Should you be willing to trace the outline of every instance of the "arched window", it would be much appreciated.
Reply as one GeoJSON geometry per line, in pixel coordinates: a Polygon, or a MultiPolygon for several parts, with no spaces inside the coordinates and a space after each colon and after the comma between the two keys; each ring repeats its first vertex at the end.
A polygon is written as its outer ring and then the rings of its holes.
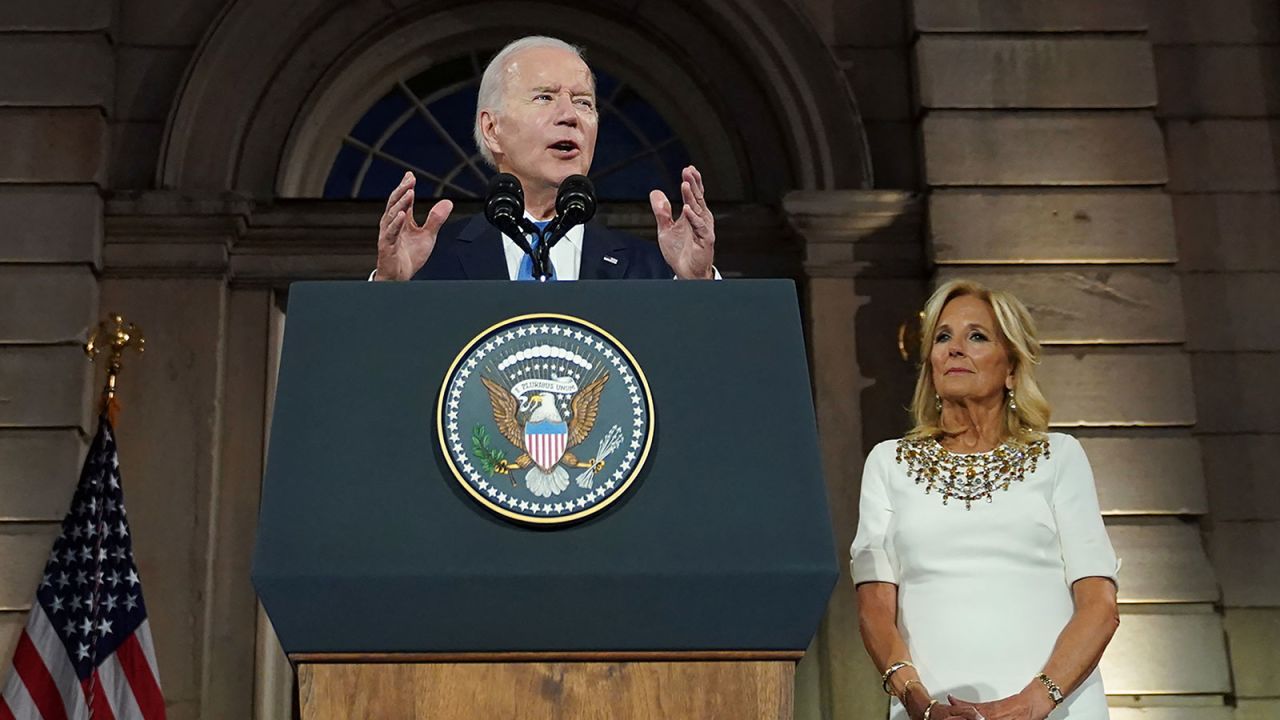
{"type": "MultiPolygon", "coordinates": [[[[417,174],[419,192],[423,197],[480,198],[493,170],[486,165],[474,145],[473,126],[480,77],[491,53],[474,52],[433,66],[413,77],[397,79],[391,89],[370,107],[345,136],[324,185],[324,197],[338,199],[385,198],[408,169],[417,174]]],[[[690,162],[686,147],[659,112],[631,87],[601,69],[595,67],[600,128],[590,175],[602,200],[640,200],[657,187],[672,197],[678,193],[680,169],[690,162]]]]}

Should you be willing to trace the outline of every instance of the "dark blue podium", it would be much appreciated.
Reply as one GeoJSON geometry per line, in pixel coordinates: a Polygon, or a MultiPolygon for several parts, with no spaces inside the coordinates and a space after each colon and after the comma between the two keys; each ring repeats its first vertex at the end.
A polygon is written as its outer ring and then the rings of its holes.
{"type": "MultiPolygon", "coordinates": [[[[452,282],[294,284],[290,295],[252,579],[285,650],[299,669],[304,717],[502,717],[644,717],[713,712],[715,717],[789,717],[791,672],[817,628],[837,575],[795,287],[790,281],[587,281],[570,283],[452,282]],[[457,466],[468,459],[447,460],[441,433],[442,389],[465,349],[491,329],[525,315],[573,318],[618,340],[643,374],[652,411],[646,458],[624,493],[595,514],[559,525],[519,522],[486,507],[457,466]],[[690,704],[673,711],[674,696],[690,704]]],[[[511,470],[468,471],[497,487],[517,487],[519,450],[495,433],[493,447],[506,446],[511,470]]]]}

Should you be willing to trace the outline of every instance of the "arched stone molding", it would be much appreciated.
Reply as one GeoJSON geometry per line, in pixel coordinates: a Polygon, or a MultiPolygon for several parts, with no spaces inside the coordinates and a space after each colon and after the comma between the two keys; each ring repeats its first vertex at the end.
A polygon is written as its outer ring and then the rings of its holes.
{"type": "MultiPolygon", "coordinates": [[[[372,40],[348,63],[335,64],[301,111],[285,148],[276,188],[285,197],[318,197],[340,146],[341,134],[354,125],[368,108],[387,91],[387,79],[412,76],[441,61],[451,59],[472,50],[487,50],[535,27],[565,25],[575,15],[561,5],[550,11],[536,3],[496,2],[444,11],[445,23],[439,14],[424,17],[372,40]]],[[[588,62],[608,69],[657,105],[707,175],[720,181],[711,187],[722,197],[744,199],[749,178],[736,161],[744,153],[722,129],[716,109],[691,78],[650,40],[614,18],[592,18],[593,33],[611,38],[607,46],[571,31],[556,31],[561,38],[587,47],[588,62]],[[644,63],[635,63],[636,57],[649,59],[644,63]]]]}
{"type": "Polygon", "coordinates": [[[284,18],[274,0],[232,0],[203,41],[182,84],[166,131],[159,169],[160,186],[191,192],[235,191],[256,198],[317,196],[319,170],[336,150],[335,141],[385,87],[372,81],[394,68],[410,72],[476,47],[487,34],[495,44],[531,31],[552,34],[586,46],[589,60],[608,68],[655,103],[690,146],[694,158],[708,170],[709,191],[720,199],[777,202],[787,190],[869,187],[871,172],[864,134],[851,90],[822,39],[795,8],[775,0],[619,1],[587,3],[498,1],[480,4],[446,0],[413,3],[325,0],[300,0],[284,18]]]}

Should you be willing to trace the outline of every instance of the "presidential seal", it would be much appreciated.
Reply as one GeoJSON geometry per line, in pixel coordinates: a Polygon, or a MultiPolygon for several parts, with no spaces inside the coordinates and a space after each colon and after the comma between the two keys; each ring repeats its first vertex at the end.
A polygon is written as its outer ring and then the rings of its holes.
{"type": "Polygon", "coordinates": [[[554,524],[579,520],[603,509],[627,492],[646,460],[652,442],[654,411],[648,383],[631,353],[606,331],[582,319],[556,314],[534,314],[512,318],[483,331],[459,353],[443,382],[437,408],[437,424],[443,457],[461,486],[485,507],[508,518],[529,523],[554,524]]]}

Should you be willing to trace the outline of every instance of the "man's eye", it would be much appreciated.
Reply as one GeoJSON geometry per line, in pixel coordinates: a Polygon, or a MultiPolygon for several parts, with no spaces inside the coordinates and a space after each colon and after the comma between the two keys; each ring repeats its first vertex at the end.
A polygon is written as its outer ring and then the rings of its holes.
{"type": "Polygon", "coordinates": [[[587,98],[580,98],[575,101],[580,105],[589,109],[594,107],[594,103],[591,99],[587,98]]]}
{"type": "Polygon", "coordinates": [[[547,93],[541,93],[534,96],[534,100],[538,100],[540,101],[544,100],[548,101],[551,100],[551,95],[547,93]]]}

